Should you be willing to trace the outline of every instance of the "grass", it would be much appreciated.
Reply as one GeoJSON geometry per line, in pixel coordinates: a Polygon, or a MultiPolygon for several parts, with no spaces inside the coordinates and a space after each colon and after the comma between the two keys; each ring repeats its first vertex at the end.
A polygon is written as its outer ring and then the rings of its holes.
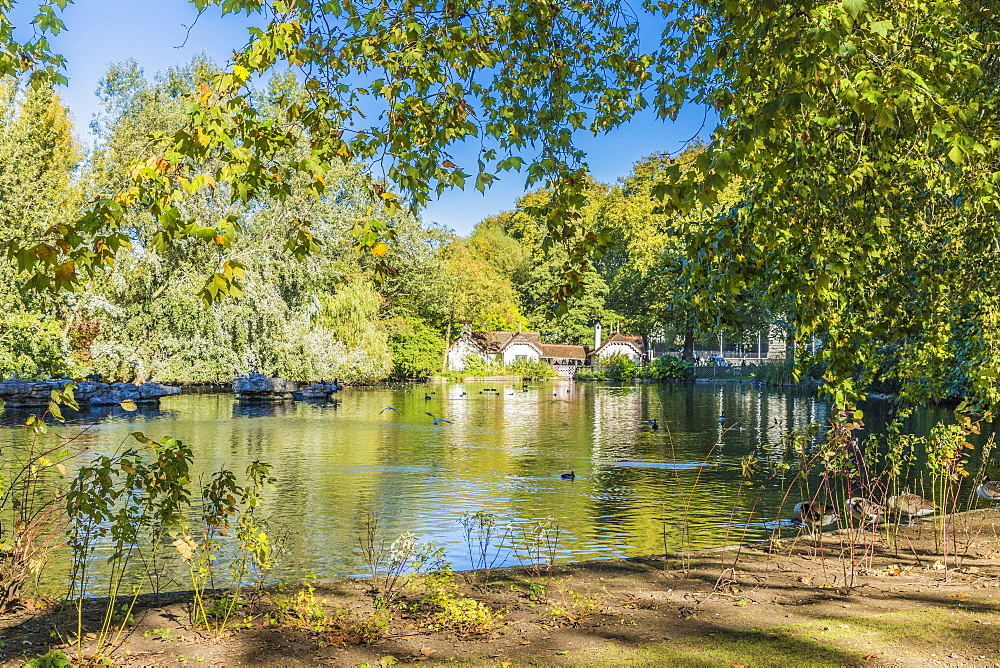
{"type": "Polygon", "coordinates": [[[691,635],[628,647],[609,640],[605,646],[504,659],[512,666],[535,665],[611,666],[750,666],[757,667],[865,665],[866,660],[881,659],[896,664],[901,660],[910,665],[957,654],[966,660],[993,662],[1000,642],[1000,627],[984,620],[984,614],[995,615],[997,606],[980,602],[956,599],[954,603],[879,613],[867,613],[856,603],[857,614],[821,617],[800,622],[739,630],[713,626],[711,620],[692,621],[691,635]],[[985,653],[988,659],[978,659],[985,653]]]}

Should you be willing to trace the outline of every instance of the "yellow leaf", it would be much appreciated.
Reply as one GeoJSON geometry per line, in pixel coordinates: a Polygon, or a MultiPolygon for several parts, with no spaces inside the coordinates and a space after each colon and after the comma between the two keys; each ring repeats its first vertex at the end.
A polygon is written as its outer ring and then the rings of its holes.
{"type": "Polygon", "coordinates": [[[138,406],[134,401],[130,400],[123,400],[119,405],[125,410],[131,412],[137,410],[138,406]]]}
{"type": "Polygon", "coordinates": [[[197,549],[197,543],[189,536],[185,535],[171,543],[177,550],[185,561],[190,561],[194,553],[195,549],[197,549]]]}

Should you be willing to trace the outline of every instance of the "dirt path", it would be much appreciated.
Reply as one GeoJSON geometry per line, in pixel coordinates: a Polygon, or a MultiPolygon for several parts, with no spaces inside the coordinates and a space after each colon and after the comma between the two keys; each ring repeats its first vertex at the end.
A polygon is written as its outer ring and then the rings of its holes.
{"type": "MultiPolygon", "coordinates": [[[[364,582],[350,581],[268,592],[257,607],[241,610],[239,627],[215,637],[190,625],[190,597],[180,593],[142,599],[124,641],[108,653],[114,664],[134,666],[218,665],[225,666],[376,666],[407,662],[437,665],[456,662],[475,665],[656,666],[1000,666],[1000,511],[969,512],[955,518],[956,533],[947,557],[935,547],[932,523],[926,522],[902,531],[894,546],[868,533],[855,542],[844,532],[827,532],[820,544],[806,537],[771,545],[688,554],[588,562],[555,567],[551,573],[531,574],[520,568],[495,571],[485,586],[483,573],[463,574],[429,583],[413,581],[389,616],[375,611],[364,582]]],[[[19,666],[27,659],[55,649],[75,656],[76,646],[63,643],[76,622],[53,610],[37,610],[0,619],[0,666],[19,666]]],[[[96,611],[89,620],[92,633],[98,626],[96,611]]],[[[85,649],[94,643],[85,635],[85,649]]]]}

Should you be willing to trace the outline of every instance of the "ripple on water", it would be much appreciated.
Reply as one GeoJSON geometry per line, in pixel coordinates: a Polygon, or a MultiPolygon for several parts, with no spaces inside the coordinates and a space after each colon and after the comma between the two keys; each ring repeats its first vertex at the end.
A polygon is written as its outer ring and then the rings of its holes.
{"type": "Polygon", "coordinates": [[[672,470],[688,470],[711,466],[708,462],[686,461],[664,462],[634,460],[636,461],[628,461],[610,462],[611,466],[621,467],[650,468],[672,470]]]}

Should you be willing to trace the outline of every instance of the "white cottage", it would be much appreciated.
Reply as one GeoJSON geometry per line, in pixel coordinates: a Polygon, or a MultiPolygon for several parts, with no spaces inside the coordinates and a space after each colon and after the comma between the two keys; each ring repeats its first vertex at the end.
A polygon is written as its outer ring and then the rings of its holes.
{"type": "MultiPolygon", "coordinates": [[[[649,354],[646,349],[643,338],[639,336],[627,336],[617,332],[606,339],[594,349],[591,355],[592,363],[599,363],[599,360],[618,355],[622,355],[637,363],[643,363],[649,360],[649,354]]],[[[599,338],[599,328],[597,334],[599,338]]]]}
{"type": "Polygon", "coordinates": [[[447,353],[447,368],[456,371],[464,370],[471,356],[476,355],[483,361],[501,363],[508,365],[519,359],[542,361],[561,366],[580,366],[594,364],[600,358],[621,354],[637,362],[644,362],[649,358],[643,338],[638,336],[626,336],[616,332],[606,339],[601,339],[601,324],[596,324],[595,329],[595,347],[542,343],[540,332],[488,331],[471,331],[466,327],[447,353]]]}

